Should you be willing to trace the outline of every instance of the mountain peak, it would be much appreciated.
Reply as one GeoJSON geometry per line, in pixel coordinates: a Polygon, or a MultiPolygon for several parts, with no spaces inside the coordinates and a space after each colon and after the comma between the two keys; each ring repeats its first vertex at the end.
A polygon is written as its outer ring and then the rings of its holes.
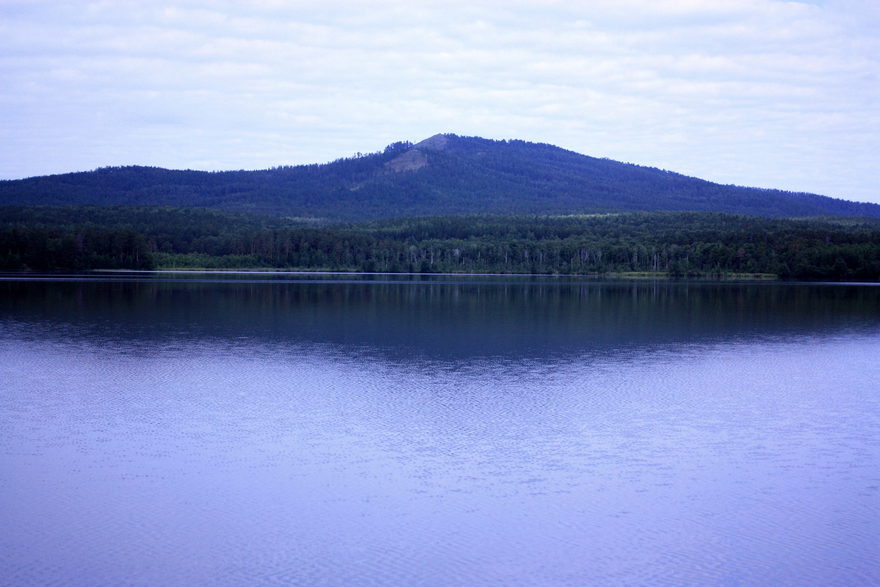
{"type": "Polygon", "coordinates": [[[546,144],[514,140],[495,140],[451,134],[437,134],[414,145],[405,141],[390,144],[383,152],[316,165],[295,166],[255,172],[235,171],[213,173],[134,167],[0,182],[0,205],[120,205],[206,207],[288,216],[317,217],[333,220],[362,220],[388,217],[463,214],[531,214],[542,215],[665,210],[706,211],[769,216],[803,216],[828,215],[880,217],[880,205],[845,201],[814,195],[721,185],[656,169],[591,157],[546,144]]]}
{"type": "Polygon", "coordinates": [[[436,134],[414,145],[415,148],[419,149],[442,150],[446,148],[449,142],[449,139],[456,136],[452,134],[436,134]]]}

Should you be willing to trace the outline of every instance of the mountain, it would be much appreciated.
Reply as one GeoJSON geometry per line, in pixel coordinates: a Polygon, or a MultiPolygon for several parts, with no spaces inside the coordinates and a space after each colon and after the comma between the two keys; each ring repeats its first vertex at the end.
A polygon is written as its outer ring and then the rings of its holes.
{"type": "Polygon", "coordinates": [[[632,211],[708,211],[772,217],[857,216],[880,218],[880,205],[846,201],[818,195],[724,185],[653,168],[590,157],[550,145],[515,140],[501,141],[441,134],[416,144],[396,142],[381,152],[319,164],[280,167],[258,171],[207,172],[134,166],[103,168],[94,171],[0,181],[0,205],[28,205],[167,206],[212,208],[265,215],[347,221],[400,217],[469,214],[557,214],[632,211]]]}

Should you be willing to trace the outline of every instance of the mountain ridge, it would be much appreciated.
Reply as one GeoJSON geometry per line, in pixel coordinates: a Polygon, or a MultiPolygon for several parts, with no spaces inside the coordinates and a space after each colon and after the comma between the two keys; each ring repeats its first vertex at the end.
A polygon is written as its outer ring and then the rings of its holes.
{"type": "Polygon", "coordinates": [[[770,217],[837,216],[863,216],[880,218],[880,205],[837,199],[814,194],[719,184],[669,171],[592,157],[544,143],[438,134],[414,144],[403,141],[390,144],[382,151],[321,164],[285,166],[253,171],[213,171],[174,170],[141,166],[107,167],[89,171],[0,181],[0,205],[178,206],[212,208],[272,216],[308,217],[343,222],[409,216],[427,216],[457,214],[564,214],[639,211],[710,211],[770,217]]]}

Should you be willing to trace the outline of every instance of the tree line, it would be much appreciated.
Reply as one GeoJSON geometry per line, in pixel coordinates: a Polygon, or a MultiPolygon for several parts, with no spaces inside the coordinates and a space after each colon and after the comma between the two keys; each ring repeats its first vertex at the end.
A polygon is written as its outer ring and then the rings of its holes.
{"type": "Polygon", "coordinates": [[[408,216],[431,216],[465,214],[556,214],[677,210],[736,213],[773,217],[843,215],[880,217],[880,205],[852,202],[816,195],[722,185],[671,172],[582,155],[553,146],[516,140],[502,141],[445,135],[439,145],[414,145],[404,142],[393,143],[382,151],[340,159],[324,164],[284,166],[264,170],[207,172],[138,166],[101,168],[94,171],[0,181],[0,205],[174,206],[208,208],[278,216],[307,216],[341,222],[408,216]],[[416,168],[398,167],[394,162],[409,152],[426,163],[416,168]]]}
{"type": "Polygon", "coordinates": [[[509,216],[487,215],[423,217],[321,226],[302,220],[272,218],[200,209],[101,207],[0,207],[0,268],[8,270],[83,270],[99,268],[266,268],[378,272],[453,273],[457,272],[595,274],[636,272],[681,277],[755,273],[774,274],[784,279],[880,280],[880,223],[866,219],[772,219],[716,213],[649,212],[564,216],[509,216]]]}

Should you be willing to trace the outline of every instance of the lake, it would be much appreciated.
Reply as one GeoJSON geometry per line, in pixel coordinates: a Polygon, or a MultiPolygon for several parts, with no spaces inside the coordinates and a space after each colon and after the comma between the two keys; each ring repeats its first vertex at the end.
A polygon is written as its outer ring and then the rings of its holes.
{"type": "Polygon", "coordinates": [[[849,284],[601,282],[569,278],[154,274],[0,278],[0,583],[76,585],[580,585],[585,584],[862,585],[880,582],[880,286],[849,284]]]}

